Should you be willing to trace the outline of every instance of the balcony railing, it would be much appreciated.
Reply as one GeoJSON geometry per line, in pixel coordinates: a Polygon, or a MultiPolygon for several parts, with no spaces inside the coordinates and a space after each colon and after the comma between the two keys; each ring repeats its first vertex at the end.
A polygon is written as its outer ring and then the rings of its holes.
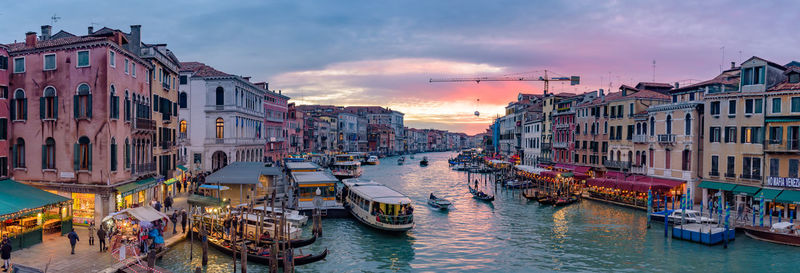
{"type": "Polygon", "coordinates": [[[555,124],[555,128],[569,128],[570,126],[570,124],[568,123],[557,123],[559,124],[555,124]]]}
{"type": "Polygon", "coordinates": [[[554,142],[553,144],[552,142],[552,147],[555,148],[559,148],[564,149],[568,148],[569,144],[568,142],[554,142]]]}
{"type": "Polygon", "coordinates": [[[676,136],[673,134],[659,134],[657,137],[659,143],[664,144],[670,144],[675,143],[676,139],[676,136]]]}
{"type": "Polygon", "coordinates": [[[133,125],[135,130],[151,131],[155,131],[155,121],[154,121],[150,119],[139,118],[135,118],[133,125]]]}
{"type": "Polygon", "coordinates": [[[781,141],[774,141],[770,140],[765,149],[768,152],[800,152],[800,139],[787,139],[785,143],[781,141]]]}
{"type": "Polygon", "coordinates": [[[720,175],[719,171],[710,171],[709,174],[709,176],[717,177],[721,176],[720,175]]]}
{"type": "Polygon", "coordinates": [[[632,173],[642,174],[646,174],[647,172],[647,167],[644,165],[640,166],[632,166],[630,170],[631,170],[632,173]]]}
{"type": "Polygon", "coordinates": [[[151,162],[153,163],[132,164],[132,173],[137,175],[141,175],[155,173],[156,171],[156,166],[155,162],[151,162]]]}
{"type": "Polygon", "coordinates": [[[631,167],[631,162],[629,161],[619,161],[611,160],[607,160],[602,164],[605,166],[609,168],[622,169],[630,169],[631,167]]]}
{"type": "Polygon", "coordinates": [[[647,143],[649,142],[649,138],[648,135],[634,135],[633,138],[633,142],[636,143],[647,143]]]}
{"type": "Polygon", "coordinates": [[[262,145],[266,143],[265,139],[251,138],[206,138],[204,142],[206,144],[220,144],[241,145],[262,145]]]}
{"type": "Polygon", "coordinates": [[[736,173],[725,173],[725,177],[728,178],[734,178],[736,177],[735,174],[736,173]]]}
{"type": "Polygon", "coordinates": [[[542,142],[541,147],[543,150],[547,150],[551,149],[552,146],[551,143],[543,143],[542,142]]]}
{"type": "Polygon", "coordinates": [[[761,180],[762,178],[762,176],[760,175],[746,174],[742,174],[741,173],[740,178],[744,179],[761,180]]]}

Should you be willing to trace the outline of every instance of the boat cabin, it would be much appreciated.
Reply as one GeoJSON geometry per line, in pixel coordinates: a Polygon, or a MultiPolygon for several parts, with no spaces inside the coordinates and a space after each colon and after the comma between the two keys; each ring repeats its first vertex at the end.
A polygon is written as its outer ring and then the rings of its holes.
{"type": "Polygon", "coordinates": [[[390,230],[405,230],[410,229],[413,225],[413,208],[411,199],[404,195],[394,190],[383,185],[370,180],[358,179],[347,179],[344,181],[345,187],[343,192],[356,217],[363,222],[378,228],[390,230]],[[371,222],[376,222],[374,226],[371,222]]]}
{"type": "Polygon", "coordinates": [[[291,178],[295,187],[297,188],[297,202],[295,206],[297,210],[311,210],[315,208],[314,199],[317,196],[315,191],[319,190],[322,201],[321,209],[334,208],[342,208],[341,204],[336,202],[337,183],[340,181],[330,173],[326,171],[315,171],[313,172],[295,172],[291,173],[291,178]]]}

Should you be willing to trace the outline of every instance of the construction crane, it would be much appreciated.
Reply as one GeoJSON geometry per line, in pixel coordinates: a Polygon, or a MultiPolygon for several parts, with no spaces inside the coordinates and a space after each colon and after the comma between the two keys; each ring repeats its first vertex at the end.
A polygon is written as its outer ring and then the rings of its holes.
{"type": "Polygon", "coordinates": [[[533,76],[528,73],[519,73],[520,76],[510,75],[491,77],[478,77],[456,78],[443,78],[435,79],[433,78],[429,79],[429,83],[442,82],[473,82],[479,83],[483,81],[540,81],[544,82],[544,90],[545,95],[549,89],[549,81],[564,82],[570,82],[570,85],[578,85],[580,82],[580,77],[576,76],[564,77],[566,76],[556,77],[552,77],[547,74],[555,74],[551,72],[553,71],[543,70],[544,76],[533,76]]]}

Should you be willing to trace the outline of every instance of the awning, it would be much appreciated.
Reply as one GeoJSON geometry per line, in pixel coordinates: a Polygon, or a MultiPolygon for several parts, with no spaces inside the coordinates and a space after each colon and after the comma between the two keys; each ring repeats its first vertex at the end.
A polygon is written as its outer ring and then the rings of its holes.
{"type": "Polygon", "coordinates": [[[204,184],[198,187],[200,189],[217,190],[226,190],[230,189],[229,187],[225,186],[221,186],[204,184]]]}
{"type": "Polygon", "coordinates": [[[20,212],[24,213],[31,212],[35,209],[64,202],[69,202],[71,199],[58,195],[24,184],[15,181],[10,179],[0,180],[0,219],[5,219],[12,215],[20,212]]]}
{"type": "Polygon", "coordinates": [[[185,172],[186,171],[188,170],[187,167],[186,167],[183,165],[178,165],[177,168],[185,172]]]}
{"type": "Polygon", "coordinates": [[[636,181],[639,181],[648,183],[655,186],[665,186],[670,188],[674,188],[684,184],[687,182],[680,180],[670,179],[648,176],[637,176],[636,181]]]}
{"type": "Polygon", "coordinates": [[[156,185],[158,181],[155,178],[151,177],[119,186],[115,187],[115,189],[120,195],[125,196],[150,188],[156,185]]]}
{"type": "Polygon", "coordinates": [[[576,166],[574,172],[577,173],[584,173],[588,172],[591,168],[592,167],[586,166],[576,166]]]}
{"type": "Polygon", "coordinates": [[[234,162],[213,173],[206,177],[205,183],[212,184],[238,184],[261,185],[259,181],[261,176],[280,176],[282,173],[281,169],[277,167],[268,167],[260,162],[243,162],[234,162]]]}
{"type": "Polygon", "coordinates": [[[768,122],[799,122],[800,120],[800,119],[796,118],[788,117],[774,117],[772,118],[765,118],[765,121],[768,122]]]}
{"type": "Polygon", "coordinates": [[[571,171],[575,169],[575,166],[570,164],[566,164],[557,163],[554,167],[558,169],[567,170],[571,171]]]}
{"type": "Polygon", "coordinates": [[[177,179],[175,178],[171,178],[165,181],[164,182],[165,185],[170,185],[175,183],[176,181],[177,183],[177,179]]]}
{"type": "Polygon", "coordinates": [[[223,202],[219,199],[214,197],[192,194],[187,198],[187,202],[191,205],[201,206],[208,207],[220,207],[230,202],[230,199],[223,202]]]}
{"type": "Polygon", "coordinates": [[[763,196],[764,199],[770,201],[775,199],[780,194],[782,190],[762,188],[754,197],[759,199],[763,196]]]}
{"type": "Polygon", "coordinates": [[[758,187],[741,185],[737,185],[733,190],[734,195],[735,194],[743,194],[751,196],[753,196],[761,189],[758,187]]]}
{"type": "Polygon", "coordinates": [[[800,191],[788,190],[784,190],[781,194],[776,197],[775,200],[777,202],[800,204],[800,191]]]}
{"type": "Polygon", "coordinates": [[[142,222],[153,222],[162,219],[168,218],[167,215],[148,206],[141,206],[143,207],[128,208],[104,217],[103,222],[104,222],[112,218],[117,219],[123,219],[127,217],[133,218],[142,222]]]}
{"type": "Polygon", "coordinates": [[[703,181],[697,186],[701,188],[720,190],[725,191],[731,191],[738,185],[734,184],[726,183],[710,181],[703,181]]]}

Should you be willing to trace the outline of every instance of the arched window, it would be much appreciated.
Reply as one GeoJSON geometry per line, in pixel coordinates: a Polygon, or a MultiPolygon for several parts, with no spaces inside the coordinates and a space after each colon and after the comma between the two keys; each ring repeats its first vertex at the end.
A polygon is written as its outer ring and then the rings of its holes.
{"type": "Polygon", "coordinates": [[[220,86],[216,88],[216,105],[224,105],[224,88],[220,86]]]}
{"type": "Polygon", "coordinates": [[[216,121],[216,137],[217,139],[221,139],[224,138],[224,120],[221,118],[217,118],[216,121]]]}
{"type": "Polygon", "coordinates": [[[119,97],[116,92],[114,85],[113,84],[110,86],[109,107],[109,114],[110,118],[114,119],[118,119],[119,117],[119,97]]]}
{"type": "Polygon", "coordinates": [[[640,135],[641,133],[641,123],[637,123],[636,126],[636,135],[640,135]]]}
{"type": "Polygon", "coordinates": [[[689,171],[691,167],[691,151],[689,150],[684,150],[682,153],[682,170],[685,171],[689,171]]]}
{"type": "Polygon", "coordinates": [[[618,150],[616,155],[617,161],[622,161],[621,156],[621,152],[618,150]]]}
{"type": "Polygon", "coordinates": [[[184,92],[180,92],[179,95],[179,102],[180,108],[187,108],[187,94],[184,92]]]}
{"type": "Polygon", "coordinates": [[[654,136],[655,134],[655,121],[654,117],[650,117],[650,136],[654,136]]]}
{"type": "Polygon", "coordinates": [[[608,132],[608,122],[606,121],[604,121],[604,134],[607,134],[608,132]]]}
{"type": "Polygon", "coordinates": [[[130,169],[131,160],[130,153],[130,144],[128,138],[125,139],[124,148],[124,153],[125,167],[126,169],[130,169]]]}
{"type": "Polygon", "coordinates": [[[27,120],[27,100],[25,96],[25,91],[21,89],[17,89],[14,93],[14,97],[11,106],[11,120],[27,120]]]}
{"type": "Polygon", "coordinates": [[[692,120],[691,114],[689,114],[687,113],[685,117],[685,135],[687,136],[691,135],[691,131],[692,124],[691,120],[692,120]]]}
{"type": "Polygon", "coordinates": [[[117,165],[118,161],[117,156],[117,146],[115,138],[112,137],[110,147],[110,157],[111,157],[110,161],[111,167],[110,165],[111,171],[116,171],[117,169],[117,165]]]}
{"type": "Polygon", "coordinates": [[[56,91],[54,87],[49,86],[44,89],[43,96],[39,99],[40,111],[40,118],[44,120],[47,119],[57,119],[58,103],[56,91]]]}
{"type": "Polygon", "coordinates": [[[26,166],[25,157],[26,159],[25,143],[24,139],[20,138],[17,138],[15,143],[12,147],[13,160],[12,165],[15,168],[25,168],[26,166]]]}
{"type": "Polygon", "coordinates": [[[640,160],[640,151],[636,151],[636,155],[635,160],[630,160],[633,161],[634,161],[636,166],[638,166],[642,163],[638,160],[640,160]]]}
{"type": "Polygon", "coordinates": [[[78,141],[75,145],[74,162],[74,166],[76,170],[86,170],[91,171],[92,167],[92,145],[89,138],[85,136],[81,136],[78,141]]]}
{"type": "Polygon", "coordinates": [[[640,164],[641,166],[645,166],[647,163],[645,162],[647,162],[646,158],[646,154],[643,150],[641,154],[641,159],[640,164]]]}
{"type": "Polygon", "coordinates": [[[633,153],[632,151],[628,151],[628,156],[626,160],[627,160],[627,161],[629,165],[632,161],[633,163],[633,153]]]}
{"type": "Polygon", "coordinates": [[[666,134],[672,134],[672,119],[671,115],[668,115],[666,119],[666,134]]]}
{"type": "Polygon", "coordinates": [[[647,135],[647,122],[643,122],[642,125],[642,135],[647,135]]]}
{"type": "Polygon", "coordinates": [[[74,113],[76,118],[92,118],[92,97],[90,88],[88,84],[83,83],[78,86],[77,93],[74,97],[74,113]]]}
{"type": "Polygon", "coordinates": [[[55,142],[52,137],[48,137],[45,141],[45,145],[43,145],[42,154],[42,169],[56,170],[55,157],[55,142]]]}
{"type": "Polygon", "coordinates": [[[125,121],[130,121],[131,119],[131,100],[129,92],[129,90],[125,90],[124,99],[124,117],[125,121]]]}

